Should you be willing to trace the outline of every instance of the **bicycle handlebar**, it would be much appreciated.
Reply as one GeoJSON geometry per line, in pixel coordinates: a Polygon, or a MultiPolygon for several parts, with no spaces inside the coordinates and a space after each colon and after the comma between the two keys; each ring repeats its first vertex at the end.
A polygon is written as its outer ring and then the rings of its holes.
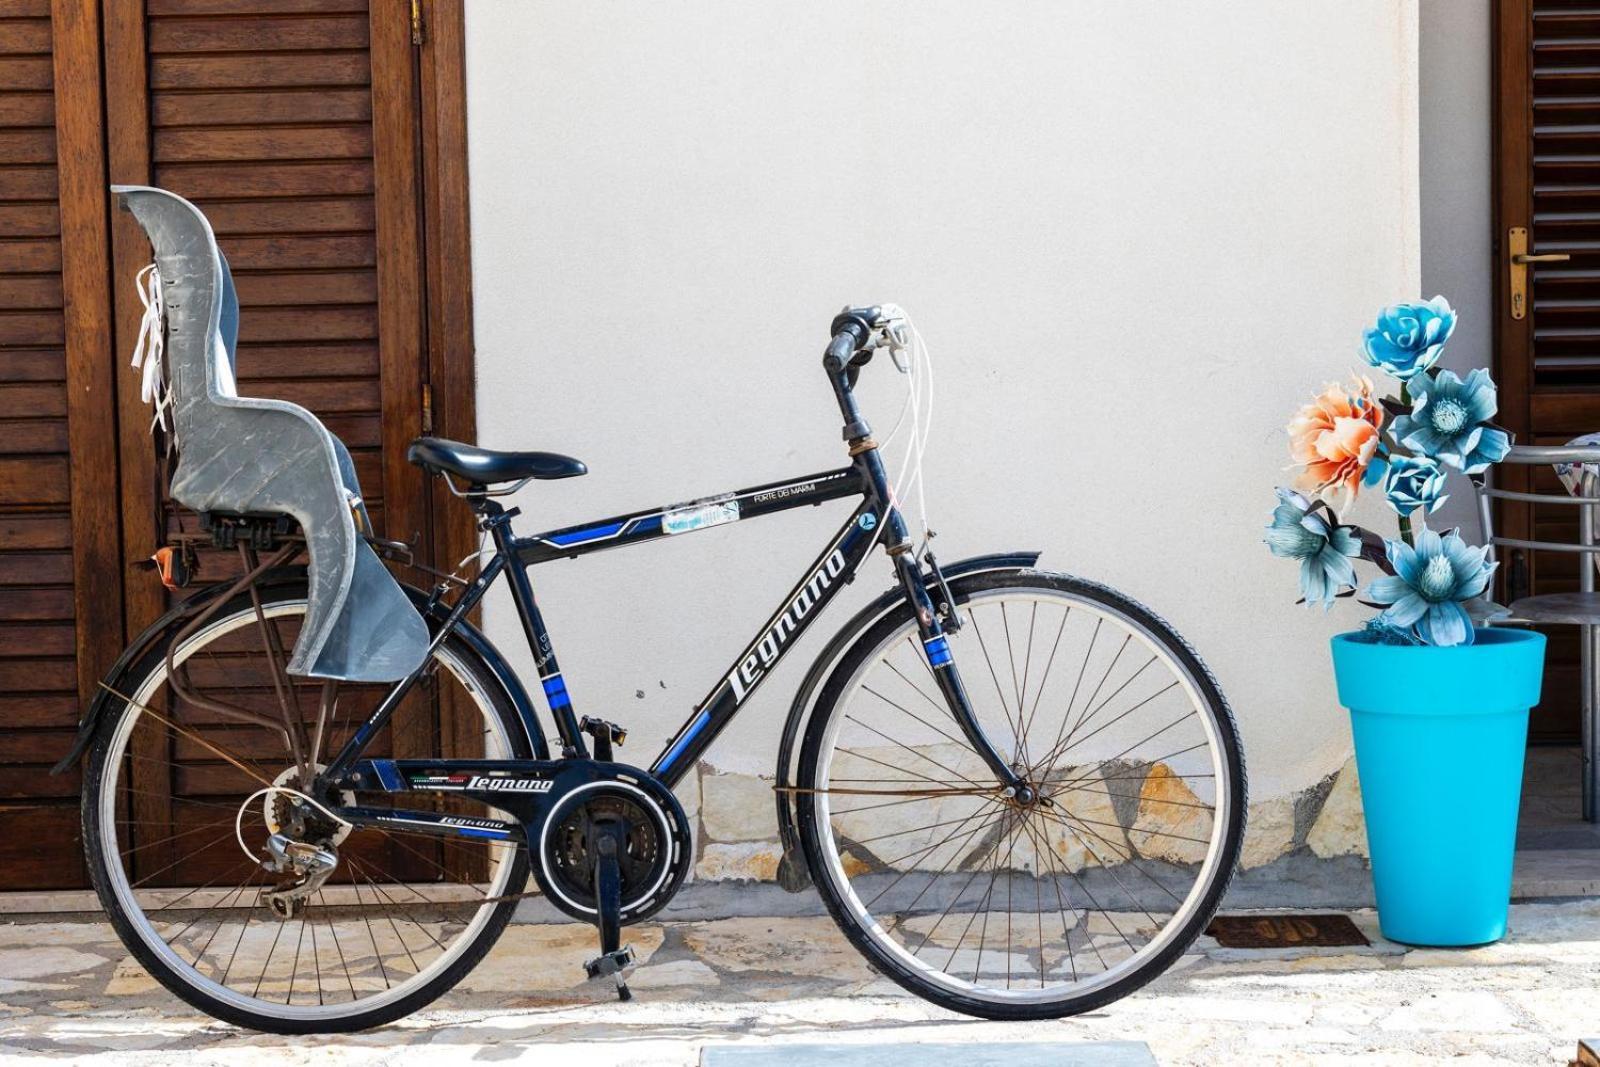
{"type": "Polygon", "coordinates": [[[866,344],[879,317],[879,309],[875,307],[846,308],[831,323],[832,337],[825,351],[823,362],[828,372],[835,375],[857,370],[871,360],[872,349],[861,349],[866,344]]]}

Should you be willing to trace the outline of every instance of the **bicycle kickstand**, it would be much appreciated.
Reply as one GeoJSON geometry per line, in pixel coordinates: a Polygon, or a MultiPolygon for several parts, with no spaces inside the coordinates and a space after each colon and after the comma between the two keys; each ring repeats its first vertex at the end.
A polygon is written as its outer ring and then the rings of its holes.
{"type": "Polygon", "coordinates": [[[599,932],[602,954],[584,965],[589,980],[596,980],[608,976],[614,977],[619,1001],[629,1001],[633,997],[626,983],[624,971],[635,961],[633,948],[620,945],[621,880],[620,857],[623,846],[621,821],[611,817],[600,817],[593,821],[593,840],[596,858],[595,872],[596,923],[599,932]]]}

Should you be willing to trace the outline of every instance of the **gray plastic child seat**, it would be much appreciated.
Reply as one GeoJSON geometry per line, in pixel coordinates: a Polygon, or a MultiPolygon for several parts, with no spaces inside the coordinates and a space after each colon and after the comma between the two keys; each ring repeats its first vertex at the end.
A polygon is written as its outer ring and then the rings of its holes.
{"type": "Polygon", "coordinates": [[[287,670],[296,675],[364,682],[394,681],[406,676],[423,663],[429,643],[428,629],[410,600],[356,529],[354,513],[365,519],[354,467],[347,449],[308,410],[289,402],[237,396],[235,354],[239,310],[230,272],[204,214],[182,197],[154,187],[112,186],[113,192],[144,228],[155,252],[165,312],[165,358],[178,463],[172,477],[172,497],[195,511],[278,513],[294,517],[306,538],[310,586],[306,615],[287,670]]]}

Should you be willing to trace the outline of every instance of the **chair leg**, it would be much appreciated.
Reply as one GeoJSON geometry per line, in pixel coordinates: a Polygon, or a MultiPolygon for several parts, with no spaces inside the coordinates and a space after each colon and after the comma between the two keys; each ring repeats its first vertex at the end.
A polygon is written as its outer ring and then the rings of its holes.
{"type": "Polygon", "coordinates": [[[1597,705],[1597,665],[1600,649],[1600,627],[1582,626],[1581,631],[1581,651],[1582,696],[1581,707],[1582,766],[1581,796],[1583,820],[1590,822],[1600,822],[1600,808],[1597,804],[1597,794],[1600,790],[1600,761],[1596,743],[1600,741],[1600,729],[1596,723],[1597,705]]]}

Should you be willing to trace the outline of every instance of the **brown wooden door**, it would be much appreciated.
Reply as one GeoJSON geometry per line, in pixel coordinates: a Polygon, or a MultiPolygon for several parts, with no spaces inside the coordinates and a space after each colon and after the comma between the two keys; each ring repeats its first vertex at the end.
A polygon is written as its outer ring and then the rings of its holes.
{"type": "MultiPolygon", "coordinates": [[[[413,51],[408,4],[362,0],[125,0],[107,7],[108,140],[113,181],[157,185],[191,199],[207,214],[234,274],[241,305],[238,370],[240,392],[298,402],[316,413],[349,446],[378,531],[398,539],[427,538],[427,497],[416,470],[404,461],[405,445],[422,432],[424,368],[413,51]]],[[[125,554],[130,561],[148,558],[161,534],[154,488],[159,480],[135,378],[120,376],[125,554]]],[[[113,225],[120,347],[131,348],[139,310],[129,279],[149,257],[148,245],[135,222],[123,215],[113,225]]],[[[143,627],[164,606],[161,586],[129,576],[128,621],[131,633],[143,627]]]]}
{"type": "Polygon", "coordinates": [[[107,264],[103,155],[99,138],[98,25],[93,6],[37,0],[0,0],[0,888],[85,885],[77,840],[77,778],[46,773],[69,745],[81,706],[122,645],[114,427],[111,363],[100,357],[108,323],[103,295],[107,264]]]}
{"type": "MultiPolygon", "coordinates": [[[[1524,444],[1561,444],[1583,433],[1600,432],[1600,15],[1592,4],[1561,0],[1499,0],[1496,55],[1496,371],[1500,389],[1500,418],[1524,444]],[[1511,229],[1527,228],[1529,253],[1570,255],[1570,260],[1529,265],[1527,305],[1519,318],[1511,302],[1511,229]]],[[[1552,626],[1545,700],[1534,713],[1530,730],[1532,740],[1575,742],[1579,737],[1577,630],[1552,626]]],[[[1508,596],[1575,590],[1577,560],[1570,554],[1513,550],[1504,556],[1508,596]]],[[[1576,537],[1574,508],[1502,502],[1501,525],[1510,536],[1572,542],[1576,537]]],[[[1503,467],[1497,476],[1508,488],[1560,491],[1549,468],[1503,467]]]]}
{"type": "MultiPolygon", "coordinates": [[[[405,445],[423,431],[430,375],[440,378],[439,431],[472,437],[470,317],[463,306],[466,216],[459,0],[424,0],[420,24],[403,0],[0,0],[0,455],[0,890],[84,885],[77,838],[77,777],[50,778],[44,770],[66,751],[81,707],[125,642],[165,610],[169,597],[144,564],[171,525],[136,375],[126,365],[141,313],[131,280],[151,254],[136,223],[111,207],[107,183],[156,184],[190,198],[208,214],[235,275],[242,309],[238,365],[241,392],[303,403],[349,445],[379,534],[417,542],[422,562],[434,562],[433,488],[404,459],[405,445]],[[429,316],[429,291],[443,311],[429,316]]],[[[441,556],[460,557],[460,512],[437,530],[441,556]]],[[[201,581],[217,580],[237,566],[232,558],[210,559],[201,581]]]]}

